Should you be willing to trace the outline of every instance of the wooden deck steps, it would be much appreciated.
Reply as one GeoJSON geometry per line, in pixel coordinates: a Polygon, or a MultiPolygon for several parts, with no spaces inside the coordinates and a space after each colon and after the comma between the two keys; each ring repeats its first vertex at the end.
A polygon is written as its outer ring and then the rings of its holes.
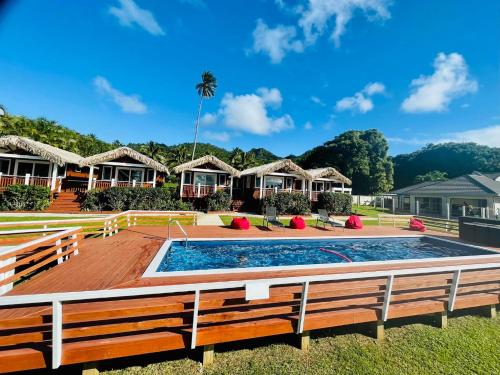
{"type": "Polygon", "coordinates": [[[80,203],[78,200],[78,192],[60,192],[57,196],[51,203],[49,207],[45,212],[62,213],[67,213],[80,212],[80,203]]]}

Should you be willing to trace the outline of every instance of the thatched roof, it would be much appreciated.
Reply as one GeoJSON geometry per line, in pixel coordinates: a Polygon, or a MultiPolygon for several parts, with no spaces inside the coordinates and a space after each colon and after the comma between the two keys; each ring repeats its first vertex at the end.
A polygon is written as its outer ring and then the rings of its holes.
{"type": "Polygon", "coordinates": [[[174,168],[175,173],[180,173],[183,171],[189,170],[208,163],[213,164],[221,170],[228,173],[232,176],[239,177],[241,172],[216,157],[212,155],[206,155],[206,156],[199,158],[189,162],[184,163],[174,168]]]}
{"type": "Polygon", "coordinates": [[[30,153],[41,157],[60,166],[62,166],[67,163],[79,164],[83,158],[77,154],[46,144],[24,137],[10,135],[6,136],[0,137],[0,148],[15,152],[16,149],[21,149],[30,153]]]}
{"type": "Polygon", "coordinates": [[[335,168],[331,167],[325,167],[327,168],[323,168],[311,169],[307,170],[313,177],[315,179],[322,178],[326,178],[333,179],[339,182],[344,183],[351,185],[352,184],[351,180],[346,177],[336,170],[335,168]]]}
{"type": "Polygon", "coordinates": [[[163,172],[169,173],[168,168],[162,164],[128,147],[121,147],[116,149],[84,158],[80,164],[82,166],[87,166],[100,164],[117,159],[123,157],[127,156],[153,169],[163,172]]]}
{"type": "Polygon", "coordinates": [[[313,179],[310,173],[304,170],[296,164],[289,159],[282,159],[277,161],[255,167],[250,168],[245,170],[241,172],[241,175],[254,175],[261,176],[275,172],[280,170],[284,170],[288,173],[296,175],[301,176],[309,180],[313,179]]]}

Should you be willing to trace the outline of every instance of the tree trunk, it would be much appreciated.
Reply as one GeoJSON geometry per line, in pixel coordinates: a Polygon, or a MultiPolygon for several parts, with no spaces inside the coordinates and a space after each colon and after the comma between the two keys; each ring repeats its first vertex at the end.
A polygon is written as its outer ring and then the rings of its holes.
{"type": "Polygon", "coordinates": [[[195,157],[195,153],[197,142],[198,133],[199,125],[200,118],[202,106],[203,96],[203,94],[200,95],[200,100],[198,108],[197,120],[195,126],[195,132],[193,148],[192,156],[192,160],[194,160],[195,157]]]}

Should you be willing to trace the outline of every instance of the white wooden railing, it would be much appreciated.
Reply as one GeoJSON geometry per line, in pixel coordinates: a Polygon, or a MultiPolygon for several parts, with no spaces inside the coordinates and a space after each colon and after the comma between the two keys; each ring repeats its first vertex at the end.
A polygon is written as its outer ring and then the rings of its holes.
{"type": "Polygon", "coordinates": [[[453,312],[461,274],[464,271],[468,271],[500,268],[500,262],[492,263],[405,269],[401,269],[367,272],[362,272],[281,278],[189,284],[121,289],[112,289],[89,291],[11,296],[0,297],[0,306],[15,306],[37,304],[52,304],[52,310],[52,369],[60,368],[63,348],[62,342],[63,330],[63,304],[70,302],[85,302],[96,300],[123,298],[194,292],[194,303],[191,338],[191,348],[194,349],[197,345],[197,339],[198,317],[201,292],[232,289],[245,288],[247,301],[265,299],[269,299],[269,290],[270,286],[302,284],[302,291],[299,316],[296,333],[303,333],[307,307],[309,283],[376,278],[387,278],[382,308],[382,320],[387,321],[390,308],[393,284],[396,277],[428,274],[453,273],[452,283],[448,295],[448,310],[453,312]]]}

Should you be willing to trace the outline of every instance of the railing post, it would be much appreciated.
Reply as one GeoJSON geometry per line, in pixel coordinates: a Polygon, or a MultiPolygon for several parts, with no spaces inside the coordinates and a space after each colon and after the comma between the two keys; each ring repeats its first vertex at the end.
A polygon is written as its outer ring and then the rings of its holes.
{"type": "Polygon", "coordinates": [[[456,270],[453,275],[449,298],[448,303],[448,310],[453,312],[459,283],[459,281],[461,274],[461,270],[456,270]]]}
{"type": "Polygon", "coordinates": [[[389,310],[390,302],[392,291],[394,279],[394,275],[390,275],[387,279],[385,292],[384,297],[382,312],[382,319],[384,322],[387,321],[389,310]]]}
{"type": "Polygon", "coordinates": [[[61,363],[62,355],[62,322],[63,318],[62,313],[62,303],[59,301],[53,301],[52,304],[52,369],[56,369],[60,367],[61,363]]]}
{"type": "Polygon", "coordinates": [[[118,220],[116,217],[114,220],[114,233],[117,234],[118,234],[119,229],[118,226],[118,220]]]}
{"type": "Polygon", "coordinates": [[[298,325],[297,329],[297,333],[302,334],[303,332],[305,316],[307,305],[308,292],[309,286],[309,282],[307,281],[305,282],[304,282],[302,291],[300,309],[298,325]]]}
{"type": "MultiPolygon", "coordinates": [[[[56,254],[61,254],[62,252],[62,247],[58,247],[56,251],[56,254]]],[[[61,239],[57,239],[55,243],[56,246],[60,246],[61,244],[61,239]]],[[[63,262],[63,258],[62,257],[58,257],[57,259],[57,263],[59,264],[63,262]]]]}
{"type": "MultiPolygon", "coordinates": [[[[75,241],[71,246],[76,249],[71,253],[75,256],[77,256],[79,253],[78,245],[78,241],[75,241]]],[[[76,233],[70,236],[72,237],[69,237],[73,240],[77,240],[77,235],[76,233]]]]}
{"type": "Polygon", "coordinates": [[[107,237],[106,236],[107,228],[107,222],[105,219],[103,226],[103,238],[107,237]]]}
{"type": "Polygon", "coordinates": [[[136,181],[134,178],[132,181],[132,187],[134,187],[135,189],[136,185],[136,181]]]}
{"type": "Polygon", "coordinates": [[[24,181],[24,185],[29,185],[30,178],[30,174],[26,174],[25,177],[24,181]]]}
{"type": "Polygon", "coordinates": [[[416,200],[415,205],[416,203],[416,215],[419,216],[420,212],[420,201],[416,200]]]}
{"type": "Polygon", "coordinates": [[[486,218],[486,214],[485,209],[484,207],[481,207],[481,218],[484,219],[486,218]]]}
{"type": "Polygon", "coordinates": [[[199,182],[197,185],[197,198],[201,198],[200,197],[201,184],[199,182]]]}
{"type": "Polygon", "coordinates": [[[131,215],[127,214],[127,227],[130,227],[130,216],[131,215]]]}
{"type": "Polygon", "coordinates": [[[462,206],[462,216],[464,216],[465,218],[466,214],[466,207],[464,206],[462,206]]]}
{"type": "Polygon", "coordinates": [[[137,224],[137,215],[134,215],[133,226],[136,226],[137,224]]]}
{"type": "Polygon", "coordinates": [[[194,306],[193,313],[192,335],[191,340],[191,349],[195,349],[196,347],[197,331],[198,317],[199,307],[200,291],[198,288],[195,292],[194,306]]]}

